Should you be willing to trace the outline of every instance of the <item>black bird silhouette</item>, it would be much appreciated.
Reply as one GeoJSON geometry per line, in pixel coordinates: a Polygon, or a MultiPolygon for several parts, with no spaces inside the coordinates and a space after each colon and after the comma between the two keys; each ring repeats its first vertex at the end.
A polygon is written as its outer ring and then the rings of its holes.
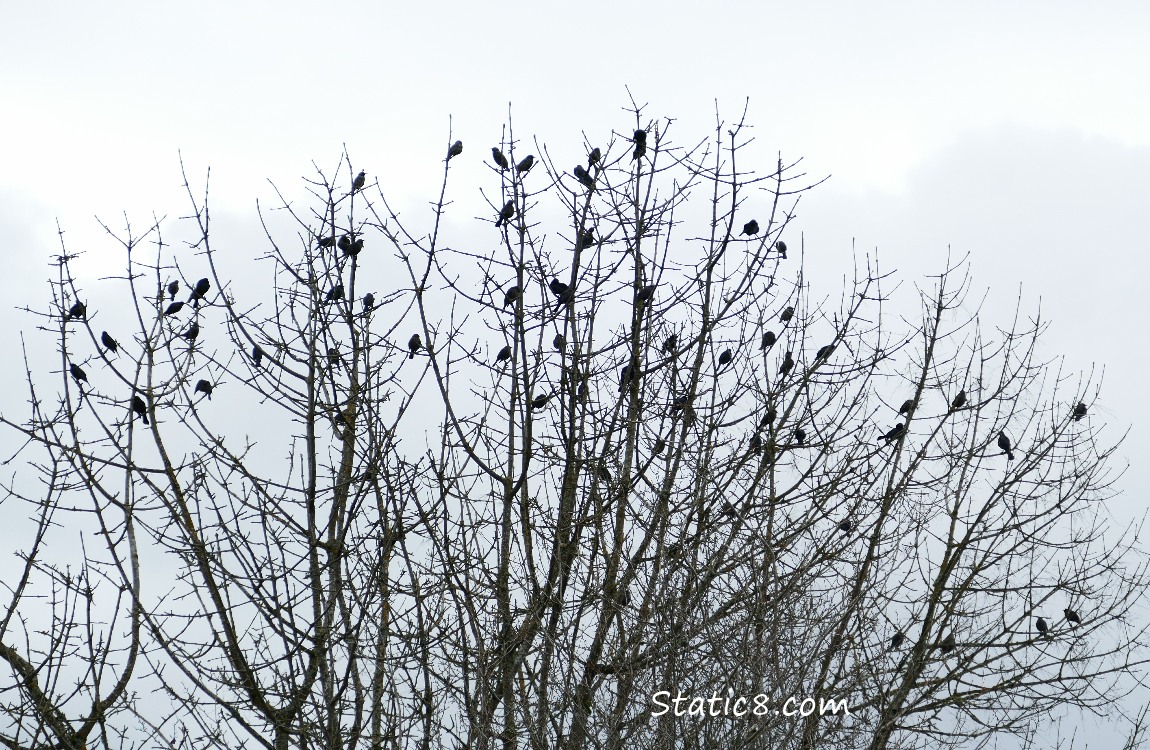
{"type": "Polygon", "coordinates": [[[365,185],[366,177],[365,172],[361,170],[356,177],[353,182],[352,187],[353,192],[362,189],[365,185]]]}
{"type": "Polygon", "coordinates": [[[512,355],[512,349],[511,345],[504,345],[498,353],[496,359],[496,363],[501,363],[510,359],[512,355]]]}
{"type": "Polygon", "coordinates": [[[175,315],[181,311],[185,303],[179,301],[175,301],[168,305],[163,314],[165,316],[175,315]]]}
{"type": "Polygon", "coordinates": [[[766,331],[762,337],[761,350],[766,350],[773,346],[777,339],[775,333],[771,331],[766,331]]]}
{"type": "Polygon", "coordinates": [[[852,531],[853,527],[852,523],[848,520],[843,520],[838,526],[839,530],[844,533],[848,533],[852,531]]]}
{"type": "Polygon", "coordinates": [[[374,309],[374,297],[373,293],[368,292],[364,297],[362,302],[365,313],[370,312],[374,309]]]}
{"type": "Polygon", "coordinates": [[[895,425],[891,430],[882,435],[882,440],[884,443],[888,443],[901,437],[905,434],[905,425],[900,422],[895,425]]]}
{"type": "Polygon", "coordinates": [[[506,308],[509,306],[513,305],[520,299],[522,291],[519,286],[511,286],[505,293],[504,303],[503,307],[506,308]]]}
{"type": "Polygon", "coordinates": [[[1039,633],[1044,636],[1048,636],[1049,627],[1046,621],[1041,617],[1037,617],[1035,624],[1036,628],[1039,633]]]}
{"type": "Polygon", "coordinates": [[[665,339],[661,351],[664,353],[673,353],[677,346],[677,335],[672,334],[665,339]]]}
{"type": "Polygon", "coordinates": [[[785,323],[789,322],[792,318],[794,314],[794,306],[788,306],[783,311],[780,316],[780,321],[785,323]]]}
{"type": "Polygon", "coordinates": [[[167,290],[170,298],[174,299],[179,290],[179,286],[180,284],[179,280],[172,280],[167,286],[167,290]]]}
{"type": "Polygon", "coordinates": [[[591,229],[587,229],[580,235],[579,242],[580,247],[586,248],[595,244],[595,240],[594,231],[591,229]]]}
{"type": "Polygon", "coordinates": [[[780,367],[780,375],[785,376],[793,369],[794,364],[794,360],[792,355],[792,351],[788,350],[780,367]]]}
{"type": "Polygon", "coordinates": [[[1075,421],[1079,421],[1085,417],[1087,413],[1087,407],[1084,402],[1079,402],[1072,411],[1072,419],[1075,421]]]}
{"type": "Polygon", "coordinates": [[[661,454],[665,450],[666,444],[663,438],[658,438],[655,443],[653,450],[653,454],[657,455],[661,454]]]}
{"type": "Polygon", "coordinates": [[[938,645],[939,650],[944,654],[949,653],[955,649],[956,645],[956,641],[954,635],[950,634],[942,641],[938,645]]]}
{"type": "Polygon", "coordinates": [[[908,399],[899,407],[899,415],[909,415],[915,406],[915,399],[908,399]]]}
{"type": "Polygon", "coordinates": [[[520,174],[524,174],[532,168],[534,163],[534,155],[529,155],[517,164],[516,171],[520,174]]]}
{"type": "Polygon", "coordinates": [[[144,425],[149,425],[149,420],[147,414],[147,407],[144,401],[138,396],[133,396],[131,400],[131,408],[134,413],[140,416],[144,425]]]}
{"type": "Polygon", "coordinates": [[[199,379],[193,391],[196,393],[204,393],[210,400],[214,389],[213,385],[207,379],[199,379]]]}
{"type": "Polygon", "coordinates": [[[327,357],[329,366],[333,367],[341,366],[344,364],[338,348],[333,346],[327,349],[327,357]]]}
{"type": "Polygon", "coordinates": [[[732,351],[728,348],[723,351],[720,355],[718,361],[718,365],[720,369],[732,361],[733,357],[732,351]]]}
{"type": "Polygon", "coordinates": [[[496,165],[502,170],[507,170],[509,167],[509,163],[506,157],[498,147],[492,147],[492,157],[496,165]]]}
{"type": "Polygon", "coordinates": [[[601,152],[599,148],[595,147],[590,153],[588,157],[588,168],[596,164],[600,161],[601,156],[601,152]]]}
{"type": "Polygon", "coordinates": [[[1012,445],[1010,440],[1003,431],[1000,431],[997,442],[997,446],[1007,455],[1008,461],[1013,461],[1014,457],[1012,450],[1012,445]]]}
{"type": "Polygon", "coordinates": [[[765,428],[772,424],[777,417],[777,410],[774,408],[768,408],[768,409],[760,421],[760,428],[765,428]]]}
{"type": "Polygon", "coordinates": [[[565,351],[566,343],[565,337],[561,334],[556,334],[553,340],[553,345],[556,350],[560,352],[565,351]]]}
{"type": "Polygon", "coordinates": [[[817,351],[815,357],[816,361],[828,359],[834,351],[835,347],[832,343],[821,347],[817,351]]]}
{"type": "Polygon", "coordinates": [[[569,290],[569,284],[562,282],[557,278],[554,278],[548,285],[551,292],[557,297],[563,297],[569,290]]]}
{"type": "Polygon", "coordinates": [[[756,432],[751,436],[749,443],[749,447],[752,453],[756,455],[760,454],[762,449],[762,440],[759,434],[756,432]]]}
{"type": "Polygon", "coordinates": [[[631,380],[633,373],[633,369],[630,363],[622,367],[620,373],[620,387],[619,385],[620,392],[623,392],[631,380]]]}
{"type": "Polygon", "coordinates": [[[118,343],[109,335],[107,331],[102,331],[101,336],[101,342],[106,349],[112,352],[118,352],[118,343]]]}
{"type": "Polygon", "coordinates": [[[193,321],[187,330],[181,335],[190,343],[194,343],[199,334],[200,330],[198,322],[193,321]]]}
{"type": "Polygon", "coordinates": [[[752,219],[744,225],[741,235],[748,235],[752,236],[757,234],[759,231],[759,226],[756,220],[752,219]]]}
{"type": "Polygon", "coordinates": [[[967,397],[965,390],[961,390],[952,401],[951,404],[951,410],[956,410],[961,408],[967,403],[967,397]]]}
{"type": "Polygon", "coordinates": [[[362,250],[364,246],[364,240],[361,238],[357,238],[352,242],[350,246],[344,253],[353,257],[358,255],[362,250]]]}
{"type": "Polygon", "coordinates": [[[1066,608],[1064,612],[1065,619],[1069,622],[1074,626],[1081,624],[1081,620],[1078,614],[1072,609],[1066,608]]]}
{"type": "Polygon", "coordinates": [[[799,428],[794,431],[794,441],[796,446],[801,447],[805,445],[806,434],[804,430],[799,428]]]}
{"type": "Polygon", "coordinates": [[[505,223],[509,222],[515,215],[515,200],[509,200],[504,205],[495,224],[496,227],[499,227],[505,223]]]}
{"type": "Polygon", "coordinates": [[[891,639],[888,651],[898,650],[905,641],[905,636],[900,632],[896,632],[891,639]]]}
{"type": "Polygon", "coordinates": [[[352,245],[352,241],[350,235],[344,234],[339,238],[338,247],[342,252],[346,254],[350,252],[352,245]]]}
{"type": "Polygon", "coordinates": [[[672,402],[671,409],[672,412],[680,411],[687,406],[690,400],[689,394],[682,394],[682,395],[675,397],[672,402]]]}
{"type": "Polygon", "coordinates": [[[330,303],[342,300],[344,296],[344,287],[342,283],[339,283],[332,288],[327,294],[325,298],[325,302],[330,303]]]}
{"type": "Polygon", "coordinates": [[[647,134],[645,130],[636,130],[633,137],[633,141],[635,144],[632,161],[640,159],[644,156],[646,148],[646,142],[647,134]]]}
{"type": "Polygon", "coordinates": [[[77,318],[86,319],[86,306],[81,301],[76,301],[69,310],[67,315],[67,319],[77,318]]]}
{"type": "Polygon", "coordinates": [[[336,236],[334,234],[328,237],[323,238],[318,241],[318,247],[323,249],[327,249],[332,247],[336,245],[336,236]]]}
{"type": "Polygon", "coordinates": [[[656,284],[642,286],[638,291],[635,298],[636,305],[642,305],[651,301],[656,291],[656,284]]]}
{"type": "Polygon", "coordinates": [[[550,394],[542,394],[533,398],[531,402],[531,408],[534,410],[544,409],[550,397],[550,394]]]}
{"type": "Polygon", "coordinates": [[[582,165],[578,165],[574,167],[573,173],[580,183],[591,190],[594,190],[595,184],[594,180],[582,165]]]}
{"type": "Polygon", "coordinates": [[[253,366],[258,369],[261,368],[264,355],[262,348],[258,344],[254,344],[252,350],[253,366]]]}
{"type": "Polygon", "coordinates": [[[637,143],[646,143],[647,134],[645,130],[640,129],[635,131],[634,130],[633,142],[637,143]]]}
{"type": "Polygon", "coordinates": [[[447,156],[447,160],[451,160],[450,159],[461,154],[463,150],[463,145],[461,140],[457,140],[449,149],[447,156]]]}
{"type": "Polygon", "coordinates": [[[196,284],[188,301],[192,303],[193,301],[198,308],[198,302],[206,296],[210,288],[210,282],[208,278],[201,278],[196,284]]]}
{"type": "Polygon", "coordinates": [[[420,335],[416,333],[411,336],[408,343],[409,352],[409,359],[414,359],[415,355],[423,346],[420,335]]]}
{"type": "Polygon", "coordinates": [[[776,242],[775,247],[778,252],[781,259],[787,259],[787,244],[783,241],[780,240],[776,242]]]}
{"type": "Polygon", "coordinates": [[[82,382],[87,383],[88,379],[84,370],[74,363],[70,363],[69,370],[71,375],[76,381],[78,383],[82,382]]]}

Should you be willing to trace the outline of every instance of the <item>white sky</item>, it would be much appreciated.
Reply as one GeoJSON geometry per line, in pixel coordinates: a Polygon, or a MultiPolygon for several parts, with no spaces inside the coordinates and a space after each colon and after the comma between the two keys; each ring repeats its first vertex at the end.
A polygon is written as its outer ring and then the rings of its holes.
{"type": "MultiPolygon", "coordinates": [[[[713,127],[715,100],[728,118],[737,116],[747,96],[762,168],[769,168],[778,152],[803,161],[809,175],[834,177],[804,199],[799,222],[810,262],[834,278],[848,272],[852,238],[912,282],[940,269],[947,253],[970,258],[975,289],[992,291],[987,312],[1012,311],[1021,284],[1025,312],[1041,306],[1053,326],[1045,341],[1049,354],[1066,354],[1070,371],[1106,366],[1105,388],[1092,418],[1111,422],[1113,436],[1133,425],[1120,457],[1132,466],[1121,482],[1123,511],[1141,511],[1150,474],[1138,462],[1148,451],[1144,341],[1150,195],[1150,2],[988,2],[754,2],[243,3],[199,0],[195,2],[5,2],[0,30],[0,289],[3,346],[18,347],[17,330],[34,324],[14,306],[44,306],[58,219],[70,246],[120,261],[92,216],[120,225],[124,210],[141,228],[155,215],[185,215],[177,151],[181,149],[194,182],[211,166],[214,210],[250,221],[256,235],[254,201],[275,202],[267,180],[294,191],[312,163],[334,168],[343,147],[412,212],[436,195],[449,120],[469,159],[483,160],[500,137],[511,102],[517,137],[536,136],[556,153],[582,154],[582,131],[596,140],[629,128],[627,86],[652,117],[674,117],[680,142],[705,138],[713,127]]],[[[468,218],[478,191],[458,183],[454,192],[468,218]]],[[[7,414],[25,408],[23,393],[10,391],[0,407],[7,414]]]]}

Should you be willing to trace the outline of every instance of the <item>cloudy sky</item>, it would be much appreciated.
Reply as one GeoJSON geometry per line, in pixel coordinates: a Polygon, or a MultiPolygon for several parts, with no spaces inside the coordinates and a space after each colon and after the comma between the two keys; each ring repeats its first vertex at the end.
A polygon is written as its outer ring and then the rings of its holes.
{"type": "MultiPolygon", "coordinates": [[[[254,204],[275,202],[268,180],[291,188],[317,164],[331,170],[345,148],[408,211],[421,211],[436,194],[449,126],[477,163],[500,138],[510,105],[517,134],[579,159],[584,131],[593,138],[628,129],[628,88],[650,117],[673,117],[682,140],[701,140],[713,129],[715,105],[734,118],[748,99],[761,166],[768,169],[776,154],[803,159],[807,174],[832,178],[804,199],[797,223],[813,273],[848,274],[852,251],[875,253],[909,283],[941,268],[947,256],[969,259],[976,299],[988,289],[987,322],[1013,312],[1016,301],[1052,322],[1045,353],[1066,356],[1066,369],[1105,372],[1103,393],[1092,414],[1118,434],[1131,428],[1119,461],[1129,461],[1119,511],[1140,513],[1150,474],[1139,461],[1150,447],[1150,406],[1144,394],[1145,293],[1150,205],[1150,4],[1141,2],[783,3],[498,2],[200,2],[9,3],[0,35],[0,215],[3,317],[4,346],[16,346],[16,329],[33,325],[16,307],[44,306],[59,223],[72,250],[85,250],[90,261],[121,259],[93,217],[120,226],[125,211],[138,226],[187,213],[179,169],[180,152],[194,180],[211,167],[213,209],[259,235],[254,204]]],[[[481,205],[477,192],[460,189],[459,202],[481,205]]]]}

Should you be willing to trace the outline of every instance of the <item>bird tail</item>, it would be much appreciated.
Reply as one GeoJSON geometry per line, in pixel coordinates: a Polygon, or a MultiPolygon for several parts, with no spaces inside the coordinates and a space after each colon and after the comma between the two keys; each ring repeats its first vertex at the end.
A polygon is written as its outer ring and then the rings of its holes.
{"type": "Polygon", "coordinates": [[[410,353],[409,354],[409,359],[414,359],[416,353],[412,352],[410,353]]]}

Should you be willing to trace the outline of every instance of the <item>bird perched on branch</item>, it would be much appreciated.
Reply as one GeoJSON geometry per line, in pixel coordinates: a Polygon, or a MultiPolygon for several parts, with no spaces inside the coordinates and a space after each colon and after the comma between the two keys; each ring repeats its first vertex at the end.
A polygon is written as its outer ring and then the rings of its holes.
{"type": "Polygon", "coordinates": [[[834,351],[835,347],[832,343],[821,347],[817,351],[815,357],[816,362],[819,361],[828,359],[834,351]]]}
{"type": "Polygon", "coordinates": [[[853,524],[848,520],[844,520],[838,524],[839,530],[844,533],[850,533],[853,528],[853,524]]]}
{"type": "Polygon", "coordinates": [[[690,398],[689,394],[683,394],[674,398],[671,405],[671,411],[675,412],[683,410],[690,402],[690,398]]]}
{"type": "Polygon", "coordinates": [[[187,330],[182,335],[190,344],[194,343],[199,334],[200,330],[198,322],[193,321],[187,330]]]}
{"type": "Polygon", "coordinates": [[[557,278],[553,278],[553,279],[548,286],[550,290],[556,297],[561,298],[569,291],[569,285],[561,281],[557,278]]]}
{"type": "Polygon", "coordinates": [[[67,319],[71,319],[75,318],[86,319],[86,306],[81,301],[76,301],[69,310],[67,315],[67,319]]]}
{"type": "Polygon", "coordinates": [[[915,406],[915,399],[908,399],[899,407],[899,415],[910,415],[915,406]]]}
{"type": "Polygon", "coordinates": [[[496,362],[501,363],[511,359],[512,353],[512,349],[511,345],[506,345],[497,353],[496,362]]]}
{"type": "Polygon", "coordinates": [[[777,410],[774,408],[768,408],[761,420],[759,424],[761,428],[767,428],[774,422],[777,417],[777,410]]]}
{"type": "Polygon", "coordinates": [[[113,353],[118,351],[118,343],[109,335],[107,331],[102,331],[101,336],[101,343],[107,350],[113,352],[113,353]]]}
{"type": "Polygon", "coordinates": [[[87,384],[88,379],[84,370],[74,363],[70,363],[69,368],[70,373],[77,383],[78,384],[82,382],[87,384]]]}
{"type": "Polygon", "coordinates": [[[794,442],[797,447],[801,447],[805,446],[806,433],[801,427],[795,430],[793,438],[794,438],[794,442]]]}
{"type": "Polygon", "coordinates": [[[337,246],[345,255],[350,252],[352,245],[352,241],[350,235],[344,234],[339,238],[337,246]]]}
{"type": "Polygon", "coordinates": [[[1064,615],[1066,620],[1071,623],[1072,627],[1081,624],[1081,620],[1078,614],[1073,609],[1067,608],[1064,611],[1064,615]]]}
{"type": "Polygon", "coordinates": [[[531,410],[539,410],[545,408],[550,397],[550,394],[542,394],[533,398],[531,402],[531,410]]]}
{"type": "Polygon", "coordinates": [[[882,435],[881,439],[884,443],[888,443],[901,437],[905,434],[905,425],[901,422],[896,424],[893,428],[886,433],[882,435]]]}
{"type": "Polygon", "coordinates": [[[664,439],[658,438],[655,443],[653,449],[653,455],[659,455],[664,451],[666,447],[666,443],[664,439]]]}
{"type": "Polygon", "coordinates": [[[774,332],[770,331],[766,331],[763,335],[760,350],[763,351],[767,350],[776,343],[777,338],[774,332]]]}
{"type": "Polygon", "coordinates": [[[261,368],[264,355],[262,348],[258,344],[254,344],[252,350],[253,366],[257,369],[261,368]]]}
{"type": "Polygon", "coordinates": [[[515,285],[508,289],[505,293],[504,303],[503,307],[506,308],[509,306],[514,305],[521,297],[522,291],[520,287],[515,285]]]}
{"type": "Polygon", "coordinates": [[[457,141],[453,143],[449,149],[447,156],[448,161],[456,156],[460,155],[463,150],[463,145],[461,140],[457,140],[457,141]]]}
{"type": "Polygon", "coordinates": [[[589,169],[600,161],[601,156],[601,152],[599,148],[595,146],[588,156],[588,169],[589,169]]]}
{"type": "Polygon", "coordinates": [[[421,350],[423,346],[419,332],[411,336],[408,343],[409,352],[409,359],[414,359],[417,352],[421,350]]]}
{"type": "Polygon", "coordinates": [[[495,164],[499,167],[501,171],[509,169],[509,163],[506,157],[498,147],[492,147],[492,157],[495,164]]]}
{"type": "Polygon", "coordinates": [[[510,221],[515,215],[515,211],[516,209],[514,200],[510,200],[505,203],[494,226],[498,227],[510,221]]]}
{"type": "Polygon", "coordinates": [[[566,344],[566,340],[564,334],[558,333],[560,334],[556,334],[553,340],[553,345],[556,351],[563,352],[565,351],[566,344]]]}
{"type": "Polygon", "coordinates": [[[723,351],[720,355],[718,361],[718,365],[720,369],[725,366],[732,361],[733,357],[732,351],[728,348],[723,351]]]}
{"type": "Polygon", "coordinates": [[[619,389],[622,393],[626,388],[635,374],[634,369],[630,363],[621,367],[620,376],[620,384],[619,389]]]}
{"type": "Polygon", "coordinates": [[[744,225],[741,235],[755,236],[759,231],[759,226],[756,220],[752,219],[744,225]]]}
{"type": "Polygon", "coordinates": [[[1004,431],[1000,431],[999,436],[997,441],[997,445],[1007,456],[1008,461],[1013,461],[1014,457],[1012,450],[1011,440],[1005,435],[1004,431]]]}
{"type": "Polygon", "coordinates": [[[205,297],[210,288],[210,282],[208,278],[201,278],[196,284],[188,301],[194,303],[194,306],[198,307],[199,301],[205,297]]]}
{"type": "Polygon", "coordinates": [[[147,413],[147,407],[144,401],[138,396],[133,396],[131,400],[131,408],[134,413],[140,416],[144,425],[149,425],[149,421],[147,413]]]}
{"type": "Polygon", "coordinates": [[[756,455],[760,454],[762,450],[762,440],[759,434],[756,432],[751,436],[749,443],[749,448],[752,453],[756,455]]]}
{"type": "Polygon", "coordinates": [[[783,241],[780,240],[775,243],[775,247],[781,259],[787,259],[787,244],[783,241]]]}
{"type": "Polygon", "coordinates": [[[1080,421],[1087,415],[1087,407],[1084,402],[1079,402],[1074,408],[1072,414],[1072,419],[1075,421],[1080,421]]]}
{"type": "Polygon", "coordinates": [[[900,632],[896,632],[891,639],[888,651],[898,650],[905,641],[905,636],[900,632]]]}
{"type": "Polygon", "coordinates": [[[967,402],[967,395],[963,389],[959,392],[952,401],[950,407],[952,411],[962,408],[967,402]]]}
{"type": "Polygon", "coordinates": [[[792,355],[792,351],[788,350],[780,367],[779,374],[785,376],[794,368],[794,360],[792,355]]]}
{"type": "Polygon", "coordinates": [[[357,238],[350,244],[348,248],[344,251],[346,255],[353,257],[357,256],[362,250],[364,246],[364,240],[361,238],[357,238]]]}
{"type": "Polygon", "coordinates": [[[633,161],[641,159],[645,155],[647,134],[645,130],[641,129],[634,131],[633,140],[635,147],[632,158],[633,161]]]}
{"type": "Polygon", "coordinates": [[[177,314],[181,311],[185,303],[177,301],[168,305],[163,314],[165,317],[177,314]]]}
{"type": "Polygon", "coordinates": [[[193,391],[196,393],[204,393],[210,400],[214,389],[213,385],[206,379],[199,379],[193,391]]]}
{"type": "Polygon", "coordinates": [[[949,653],[955,649],[956,645],[956,641],[954,635],[950,634],[938,644],[938,649],[945,654],[949,653]]]}
{"type": "Polygon", "coordinates": [[[362,301],[364,313],[370,313],[374,308],[374,297],[373,293],[368,292],[364,297],[362,301]]]}
{"type": "Polygon", "coordinates": [[[586,248],[595,244],[595,238],[593,229],[585,229],[579,237],[579,247],[586,248]]]}
{"type": "Polygon", "coordinates": [[[662,353],[666,354],[674,352],[678,344],[677,335],[673,334],[665,339],[661,349],[662,353]]]}
{"type": "Polygon", "coordinates": [[[1036,618],[1035,626],[1039,634],[1045,637],[1049,637],[1048,635],[1049,627],[1046,621],[1041,617],[1036,618]]]}
{"type": "Polygon", "coordinates": [[[344,287],[342,283],[339,283],[330,290],[325,297],[325,303],[332,303],[343,299],[344,295],[344,287]]]}
{"type": "Polygon", "coordinates": [[[582,165],[576,165],[573,172],[578,181],[590,190],[594,190],[595,186],[595,181],[582,165]]]}
{"type": "Polygon", "coordinates": [[[361,170],[356,177],[353,182],[352,187],[353,192],[357,191],[361,189],[365,186],[366,177],[365,172],[361,170]]]}
{"type": "Polygon", "coordinates": [[[534,161],[534,155],[529,155],[517,164],[516,169],[517,173],[521,175],[525,174],[533,167],[534,161]]]}
{"type": "Polygon", "coordinates": [[[641,287],[638,291],[635,298],[636,305],[641,306],[651,301],[656,291],[656,285],[652,284],[641,287]]]}
{"type": "Polygon", "coordinates": [[[780,321],[786,323],[790,321],[793,317],[795,311],[793,306],[788,306],[783,311],[780,316],[780,321]]]}
{"type": "Polygon", "coordinates": [[[336,235],[332,234],[331,236],[325,238],[321,238],[318,242],[318,247],[322,249],[328,249],[336,245],[337,240],[336,235]]]}
{"type": "Polygon", "coordinates": [[[180,283],[179,280],[173,280],[167,285],[167,289],[168,293],[170,299],[174,299],[179,290],[180,283]]]}

